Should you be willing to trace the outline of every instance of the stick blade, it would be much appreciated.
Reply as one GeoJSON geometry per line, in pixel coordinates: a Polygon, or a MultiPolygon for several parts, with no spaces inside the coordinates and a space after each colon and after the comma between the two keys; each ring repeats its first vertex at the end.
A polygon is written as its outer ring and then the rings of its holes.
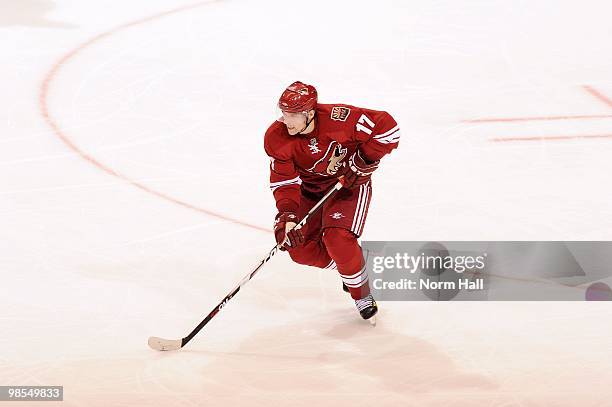
{"type": "Polygon", "coordinates": [[[178,339],[179,340],[170,340],[157,337],[150,337],[148,340],[148,345],[153,349],[159,351],[171,351],[180,349],[182,346],[182,340],[178,339]]]}

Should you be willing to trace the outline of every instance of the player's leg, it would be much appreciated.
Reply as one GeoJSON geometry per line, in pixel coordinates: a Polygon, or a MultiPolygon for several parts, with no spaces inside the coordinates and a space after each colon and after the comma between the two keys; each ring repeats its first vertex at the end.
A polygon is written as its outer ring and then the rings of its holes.
{"type": "Polygon", "coordinates": [[[369,294],[369,286],[365,269],[365,263],[360,246],[357,239],[363,231],[372,194],[371,181],[353,189],[342,189],[323,207],[322,214],[323,242],[329,254],[336,263],[340,275],[353,299],[357,300],[369,294]]]}
{"type": "Polygon", "coordinates": [[[367,274],[365,270],[365,264],[360,246],[355,235],[350,231],[345,228],[325,228],[323,238],[323,242],[327,251],[336,264],[339,273],[352,298],[356,300],[360,299],[370,294],[367,274]]]}
{"type": "MultiPolygon", "coordinates": [[[[326,248],[321,240],[322,234],[321,222],[322,218],[322,210],[313,214],[303,228],[304,240],[303,246],[295,248],[289,249],[288,252],[293,261],[297,263],[320,268],[335,269],[336,265],[328,253],[326,248]]],[[[302,194],[298,212],[298,216],[301,220],[305,215],[318,201],[319,197],[310,197],[302,194]]]]}
{"type": "Polygon", "coordinates": [[[327,269],[336,269],[336,264],[329,255],[326,248],[320,239],[305,242],[302,247],[291,249],[288,250],[290,256],[294,262],[315,267],[327,269]]]}
{"type": "Polygon", "coordinates": [[[362,316],[367,320],[377,312],[377,306],[370,293],[369,283],[361,248],[357,240],[363,231],[372,194],[371,182],[368,182],[354,189],[343,189],[323,208],[322,213],[323,242],[329,254],[334,261],[344,284],[348,289],[362,316]]]}

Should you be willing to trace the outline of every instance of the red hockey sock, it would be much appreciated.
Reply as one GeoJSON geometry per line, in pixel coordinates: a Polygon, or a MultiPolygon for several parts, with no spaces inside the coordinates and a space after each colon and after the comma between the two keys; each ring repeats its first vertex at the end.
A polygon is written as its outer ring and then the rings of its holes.
{"type": "Polygon", "coordinates": [[[307,241],[303,246],[293,249],[289,249],[288,252],[292,259],[297,263],[322,268],[332,268],[334,264],[330,256],[320,240],[307,241]]]}
{"type": "Polygon", "coordinates": [[[344,283],[348,288],[352,298],[356,300],[364,297],[370,293],[367,275],[361,249],[354,234],[346,229],[336,228],[328,228],[324,230],[323,240],[328,253],[335,262],[344,283]]]}

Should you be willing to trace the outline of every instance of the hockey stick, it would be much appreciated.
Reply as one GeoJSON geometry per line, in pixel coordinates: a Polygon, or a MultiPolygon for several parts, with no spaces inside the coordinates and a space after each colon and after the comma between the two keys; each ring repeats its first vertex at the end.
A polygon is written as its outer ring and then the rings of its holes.
{"type": "MultiPolygon", "coordinates": [[[[157,337],[149,337],[148,344],[152,349],[160,351],[168,351],[181,349],[220,311],[238,292],[248,281],[252,279],[255,275],[277,252],[282,244],[277,244],[259,264],[256,268],[244,277],[232,291],[224,297],[222,301],[193,329],[193,331],[181,339],[170,340],[157,337]]],[[[323,196],[320,201],[316,203],[299,223],[294,227],[302,227],[307,221],[310,216],[314,213],[337,191],[342,188],[342,182],[337,182],[332,189],[323,196]]]]}

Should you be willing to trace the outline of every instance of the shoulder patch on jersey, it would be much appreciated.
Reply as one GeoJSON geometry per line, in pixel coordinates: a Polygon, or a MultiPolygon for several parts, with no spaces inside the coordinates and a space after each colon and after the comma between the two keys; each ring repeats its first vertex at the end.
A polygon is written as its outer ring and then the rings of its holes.
{"type": "Polygon", "coordinates": [[[331,111],[331,115],[330,115],[332,120],[341,121],[346,121],[350,113],[350,109],[346,107],[336,106],[334,106],[331,111]]]}

